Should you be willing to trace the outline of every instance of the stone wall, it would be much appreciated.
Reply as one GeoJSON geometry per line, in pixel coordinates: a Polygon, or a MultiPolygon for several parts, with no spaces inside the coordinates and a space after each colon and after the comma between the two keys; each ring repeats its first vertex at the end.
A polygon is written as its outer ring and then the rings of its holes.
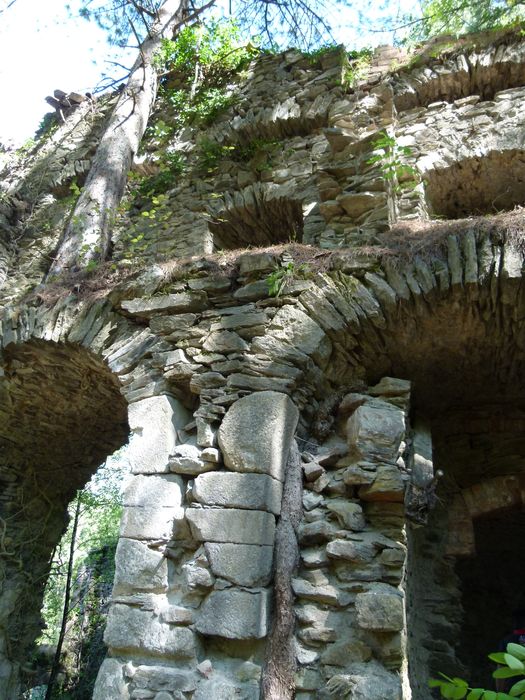
{"type": "MultiPolygon", "coordinates": [[[[298,446],[303,474],[302,519],[296,531],[301,557],[292,579],[296,698],[427,699],[427,676],[440,670],[477,670],[472,633],[461,634],[461,620],[471,621],[494,592],[477,589],[465,569],[479,570],[495,555],[482,518],[496,518],[509,533],[521,521],[524,354],[522,211],[504,212],[519,203],[520,188],[510,189],[499,174],[520,178],[522,158],[523,42],[511,34],[447,48],[442,56],[421,55],[418,65],[392,66],[393,53],[379,52],[367,78],[352,88],[340,85],[345,62],[336,50],[314,64],[296,52],[260,58],[236,87],[241,99],[205,133],[179,135],[189,169],[159,206],[158,218],[143,215],[151,204],[136,204],[115,234],[115,262],[120,265],[136,232],[144,232],[146,245],[133,253],[142,267],[90,296],[82,279],[68,290],[40,282],[68,206],[53,182],[33,196],[30,184],[43,156],[12,170],[2,223],[7,252],[1,337],[2,447],[0,519],[0,695],[17,699],[24,654],[37,631],[39,605],[51,550],[64,527],[67,501],[106,457],[124,444],[133,475],[125,499],[111,608],[105,636],[108,650],[93,696],[98,700],[137,698],[160,700],[258,698],[276,611],[273,596],[275,534],[292,451],[298,446]],[[224,157],[208,177],[198,170],[203,138],[238,147],[257,137],[280,143],[241,162],[224,157]],[[391,181],[380,162],[371,162],[377,138],[385,129],[401,147],[411,178],[391,181]],[[428,221],[436,213],[470,218],[452,222],[428,221]],[[283,282],[278,294],[270,294],[269,282],[277,272],[283,282]],[[488,200],[500,211],[489,219],[473,215],[489,211],[488,200]],[[195,257],[162,265],[162,260],[194,253],[195,257]],[[231,251],[254,242],[260,249],[231,251]]],[[[522,606],[520,587],[510,585],[495,604],[522,606]]]]}

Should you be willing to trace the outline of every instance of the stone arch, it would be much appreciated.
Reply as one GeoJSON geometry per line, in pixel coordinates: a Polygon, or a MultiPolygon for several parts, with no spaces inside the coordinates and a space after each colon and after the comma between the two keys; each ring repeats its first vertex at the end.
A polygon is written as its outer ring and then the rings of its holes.
{"type": "MultiPolygon", "coordinates": [[[[471,408],[494,413],[514,432],[519,426],[523,385],[523,322],[521,318],[523,256],[515,240],[494,228],[493,233],[471,230],[445,235],[433,249],[399,262],[340,257],[335,271],[287,297],[274,314],[263,335],[254,338],[245,353],[245,363],[256,370],[232,376],[227,383],[256,391],[264,387],[289,394],[301,411],[298,437],[306,456],[311,440],[319,446],[304,466],[308,492],[306,520],[301,530],[302,566],[295,584],[301,664],[321,671],[332,663],[348,664],[349,648],[355,664],[367,664],[370,655],[390,669],[402,669],[408,658],[403,650],[409,636],[412,665],[409,681],[416,696],[424,698],[427,675],[453,663],[460,626],[450,618],[461,613],[458,577],[440,531],[447,532],[453,509],[454,480],[470,472],[461,468],[461,452],[456,451],[456,465],[447,463],[442,452],[453,427],[479,441],[483,433],[481,418],[471,408]],[[418,416],[431,426],[436,442],[435,465],[448,473],[439,496],[445,502],[428,532],[439,539],[440,551],[427,547],[432,556],[421,559],[424,536],[410,535],[408,565],[405,560],[403,533],[406,519],[402,496],[410,477],[406,467],[410,460],[411,424],[401,427],[390,453],[370,452],[361,440],[359,425],[384,424],[387,436],[390,411],[396,412],[399,425],[418,416]],[[408,597],[408,629],[398,616],[404,565],[413,579],[415,571],[429,571],[409,586],[408,597]],[[411,411],[407,412],[408,383],[391,380],[377,383],[385,374],[412,382],[411,411]],[[342,602],[346,590],[360,590],[355,602],[342,602]],[[430,645],[419,658],[416,649],[425,634],[430,645]],[[257,371],[264,361],[271,377],[263,382],[257,371]],[[416,630],[414,619],[428,620],[429,628],[416,630]],[[346,640],[341,628],[352,628],[356,635],[346,640]],[[383,620],[371,613],[375,608],[386,611],[383,620]],[[431,589],[428,580],[449,581],[431,589]]],[[[503,502],[519,480],[494,461],[486,489],[504,487],[503,502]]],[[[490,449],[501,446],[499,422],[487,438],[490,449]]],[[[461,487],[468,499],[476,492],[476,480],[461,487]]],[[[373,664],[358,668],[363,677],[376,671],[373,664]]]]}
{"type": "MultiPolygon", "coordinates": [[[[461,42],[455,44],[456,54],[438,63],[427,59],[428,65],[414,69],[408,74],[401,73],[393,79],[394,103],[399,112],[441,101],[452,102],[473,95],[478,95],[484,100],[492,100],[497,92],[523,86],[525,81],[524,62],[525,47],[523,42],[510,46],[505,44],[504,32],[499,44],[496,40],[491,46],[472,51],[467,44],[462,51],[461,42]]],[[[430,55],[432,50],[447,53],[447,37],[440,37],[426,49],[430,55]]]]}
{"type": "Polygon", "coordinates": [[[40,607],[53,549],[67,526],[67,507],[78,489],[82,488],[103,461],[127,441],[127,405],[119,390],[118,381],[103,362],[87,349],[72,344],[34,339],[21,343],[9,343],[2,350],[2,375],[0,384],[2,396],[1,427],[2,458],[1,477],[3,489],[1,507],[2,545],[0,564],[2,575],[1,602],[2,656],[0,686],[2,698],[19,698],[19,670],[26,665],[29,648],[40,630],[40,607]]]}

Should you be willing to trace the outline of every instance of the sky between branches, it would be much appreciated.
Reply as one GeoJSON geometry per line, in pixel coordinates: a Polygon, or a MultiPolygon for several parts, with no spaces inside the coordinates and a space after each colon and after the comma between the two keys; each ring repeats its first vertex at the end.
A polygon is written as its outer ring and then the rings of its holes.
{"type": "MultiPolygon", "coordinates": [[[[107,63],[107,59],[131,66],[135,57],[135,51],[117,51],[108,45],[105,34],[97,26],[79,17],[80,0],[70,0],[71,10],[67,11],[63,0],[17,0],[9,7],[11,0],[0,0],[0,89],[2,108],[0,112],[0,143],[20,145],[33,135],[44,114],[50,110],[44,99],[56,89],[79,92],[93,91],[105,73],[117,79],[125,74],[123,69],[107,63]]],[[[418,0],[352,0],[346,5],[327,4],[327,18],[332,27],[335,43],[343,43],[350,49],[393,42],[393,33],[377,31],[387,23],[408,13],[419,14],[418,0]]],[[[218,0],[218,12],[227,14],[227,0],[218,0]]]]}

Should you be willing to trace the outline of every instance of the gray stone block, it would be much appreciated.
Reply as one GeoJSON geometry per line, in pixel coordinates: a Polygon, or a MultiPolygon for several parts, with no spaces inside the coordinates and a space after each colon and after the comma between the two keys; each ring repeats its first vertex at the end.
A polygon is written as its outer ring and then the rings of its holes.
{"type": "Polygon", "coordinates": [[[188,508],[185,513],[190,525],[193,537],[199,541],[210,542],[226,542],[244,544],[273,545],[275,530],[275,517],[267,512],[232,509],[199,509],[188,508]]]}
{"type": "Polygon", "coordinates": [[[251,592],[234,588],[221,591],[213,591],[206,599],[200,608],[195,627],[200,632],[206,635],[223,637],[231,639],[258,639],[266,636],[267,630],[269,607],[269,591],[265,589],[261,591],[251,592]]]}
{"type": "Polygon", "coordinates": [[[174,534],[177,535],[177,526],[184,517],[184,509],[180,507],[128,507],[124,509],[121,522],[120,536],[135,539],[159,539],[168,540],[173,538],[174,534]]]}
{"type": "Polygon", "coordinates": [[[173,475],[137,475],[132,478],[124,492],[123,497],[123,506],[169,506],[173,507],[180,506],[182,502],[183,486],[182,480],[179,476],[173,475]]]}
{"type": "Polygon", "coordinates": [[[144,399],[133,403],[129,406],[128,419],[132,434],[128,445],[125,450],[124,457],[130,464],[132,473],[139,474],[164,473],[168,471],[168,460],[177,443],[177,431],[189,422],[189,414],[179,402],[172,397],[163,395],[144,399]]]}
{"type": "Polygon", "coordinates": [[[400,593],[396,589],[385,584],[376,584],[369,591],[357,594],[355,603],[356,607],[358,624],[361,628],[379,631],[398,631],[403,629],[404,623],[404,612],[403,599],[400,593]]]}
{"type": "Polygon", "coordinates": [[[272,576],[273,546],[263,546],[223,543],[205,543],[205,549],[212,571],[215,576],[227,579],[233,583],[241,586],[254,587],[265,586],[269,584],[272,576]]]}
{"type": "Polygon", "coordinates": [[[150,548],[142,542],[132,539],[120,538],[117,547],[115,558],[114,594],[126,594],[138,591],[149,591],[153,590],[166,591],[168,586],[167,577],[167,559],[158,551],[150,548]]]}
{"type": "Polygon", "coordinates": [[[396,461],[399,447],[405,431],[404,412],[391,404],[377,399],[373,399],[358,407],[347,421],[347,436],[349,444],[359,455],[389,461],[396,461]]]}
{"type": "Polygon", "coordinates": [[[208,505],[213,505],[260,510],[267,510],[278,515],[280,511],[282,495],[282,484],[269,476],[261,474],[246,474],[227,472],[214,472],[206,474],[202,474],[196,478],[193,490],[193,495],[196,501],[208,505]]]}
{"type": "Polygon", "coordinates": [[[128,688],[123,676],[123,672],[124,664],[117,659],[107,658],[103,662],[98,673],[93,692],[93,700],[128,700],[129,696],[128,688]]]}
{"type": "Polygon", "coordinates": [[[190,629],[183,627],[177,627],[167,624],[163,624],[153,612],[143,610],[123,604],[116,604],[111,607],[108,617],[104,639],[108,647],[117,650],[132,650],[169,657],[184,659],[195,659],[196,652],[194,636],[190,629]]]}
{"type": "Polygon", "coordinates": [[[225,465],[234,471],[264,473],[283,482],[285,466],[290,446],[298,422],[298,409],[289,397],[285,394],[273,391],[261,391],[239,399],[230,407],[223,420],[218,433],[219,445],[222,451],[225,465]]]}
{"type": "Polygon", "coordinates": [[[152,690],[175,692],[175,691],[188,692],[194,691],[197,686],[199,678],[197,673],[169,667],[156,665],[140,665],[135,671],[133,678],[133,682],[136,688],[152,690]]]}

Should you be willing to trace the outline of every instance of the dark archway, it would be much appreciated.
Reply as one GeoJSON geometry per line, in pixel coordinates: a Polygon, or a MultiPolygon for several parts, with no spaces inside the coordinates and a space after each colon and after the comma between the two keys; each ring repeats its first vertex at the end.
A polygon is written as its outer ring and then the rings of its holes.
{"type": "Polygon", "coordinates": [[[0,479],[2,486],[0,505],[0,565],[2,584],[0,599],[1,662],[0,696],[11,699],[19,696],[19,671],[26,658],[28,649],[40,630],[40,606],[53,549],[67,524],[67,506],[77,490],[81,488],[104,460],[128,440],[127,405],[119,390],[118,381],[101,359],[86,349],[75,345],[34,340],[20,345],[10,344],[4,349],[2,359],[0,426],[0,479]]]}

